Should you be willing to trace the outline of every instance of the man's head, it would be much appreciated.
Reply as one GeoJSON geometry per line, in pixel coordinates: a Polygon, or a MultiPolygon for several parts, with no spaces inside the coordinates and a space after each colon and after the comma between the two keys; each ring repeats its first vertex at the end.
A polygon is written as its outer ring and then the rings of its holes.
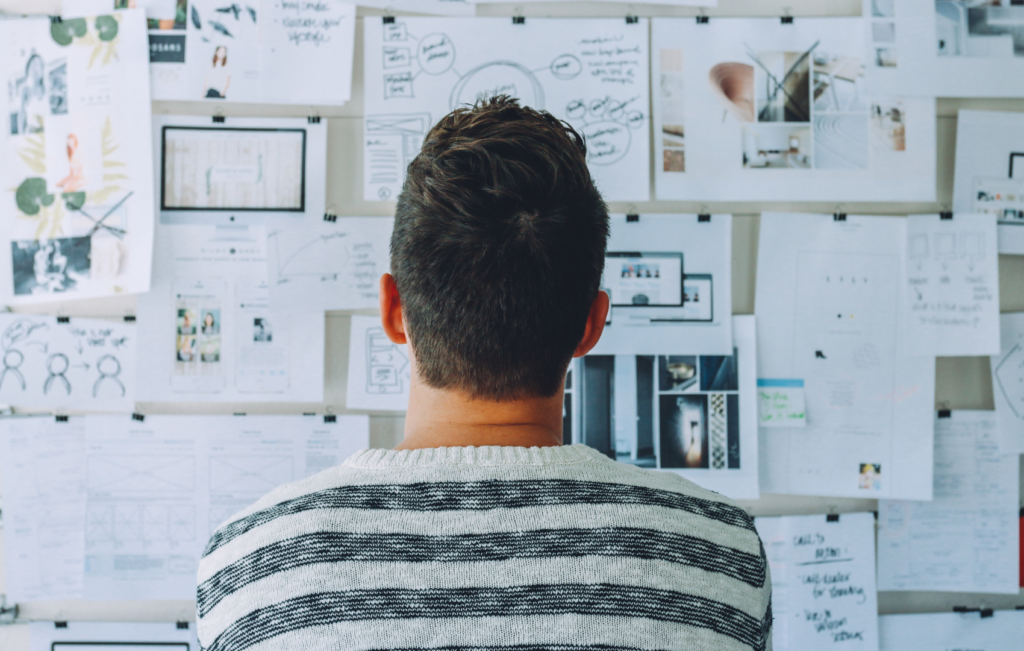
{"type": "Polygon", "coordinates": [[[589,322],[598,322],[595,343],[608,304],[597,301],[608,234],[608,209],[589,175],[584,139],[565,123],[502,96],[451,112],[429,131],[418,157],[410,164],[397,207],[391,246],[391,267],[420,381],[435,388],[460,391],[472,397],[499,401],[552,396],[560,390],[567,364],[580,346],[589,322]],[[601,315],[590,315],[596,304],[601,315]]]}

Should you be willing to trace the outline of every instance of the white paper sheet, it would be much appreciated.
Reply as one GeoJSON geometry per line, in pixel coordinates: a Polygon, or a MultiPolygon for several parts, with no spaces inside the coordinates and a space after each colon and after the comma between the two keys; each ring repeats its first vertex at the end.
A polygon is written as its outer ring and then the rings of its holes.
{"type": "Polygon", "coordinates": [[[402,18],[389,25],[368,17],[364,22],[364,70],[365,98],[364,145],[364,200],[392,200],[398,196],[408,163],[415,157],[428,130],[449,111],[500,91],[517,97],[523,104],[546,110],[570,123],[587,138],[591,172],[606,201],[636,201],[649,199],[648,74],[648,19],[629,25],[622,19],[531,19],[516,25],[508,18],[402,18]]]}
{"type": "Polygon", "coordinates": [[[92,319],[73,318],[62,324],[56,317],[0,313],[0,402],[20,407],[34,407],[66,409],[87,409],[91,411],[130,411],[134,406],[137,345],[136,326],[130,323],[92,319]]]}
{"type": "Polygon", "coordinates": [[[3,481],[4,551],[7,603],[64,599],[80,599],[83,593],[85,505],[85,418],[76,417],[60,422],[51,417],[0,418],[0,477],[3,481]]]}
{"type": "Polygon", "coordinates": [[[884,615],[879,617],[879,651],[947,651],[953,649],[969,649],[973,651],[1005,651],[1019,647],[1021,632],[1024,628],[1024,611],[995,611],[991,617],[981,618],[977,612],[965,613],[938,613],[895,615],[884,615]]]}
{"type": "Polygon", "coordinates": [[[807,415],[805,428],[761,428],[759,445],[762,492],[849,497],[931,499],[932,411],[934,404],[935,358],[907,356],[903,337],[900,293],[904,274],[906,222],[905,218],[849,216],[842,222],[829,215],[763,213],[761,218],[755,308],[758,324],[758,375],[763,378],[804,380],[807,415]]]}
{"type": "Polygon", "coordinates": [[[396,11],[411,12],[424,14],[471,16],[476,14],[475,0],[355,0],[356,5],[396,11]]]}
{"type": "Polygon", "coordinates": [[[769,562],[772,582],[773,646],[774,651],[792,651],[837,649],[873,651],[878,648],[877,596],[875,582],[874,517],[869,513],[848,513],[840,515],[838,521],[829,522],[826,515],[755,518],[755,526],[762,539],[769,562]]]}
{"type": "Polygon", "coordinates": [[[336,221],[309,219],[296,223],[289,218],[275,218],[268,228],[268,280],[271,290],[271,302],[275,307],[283,309],[303,309],[342,310],[378,307],[379,278],[390,269],[389,245],[393,224],[393,218],[371,217],[338,217],[336,221]]]}
{"type": "Polygon", "coordinates": [[[625,215],[612,215],[602,287],[609,294],[612,304],[610,320],[592,354],[631,354],[654,355],[675,354],[730,355],[733,344],[731,310],[732,303],[731,258],[732,215],[715,215],[703,223],[697,215],[644,215],[634,222],[625,215]]]}
{"type": "Polygon", "coordinates": [[[143,292],[149,290],[153,229],[152,155],[150,148],[147,49],[143,11],[129,11],[65,21],[54,27],[47,18],[13,19],[0,22],[0,71],[10,92],[0,94],[0,107],[7,107],[0,154],[0,184],[3,196],[0,205],[0,303],[17,305],[143,292]]]}
{"type": "Polygon", "coordinates": [[[900,92],[913,95],[949,97],[1020,97],[1020,87],[1014,80],[1024,79],[1024,8],[1016,4],[974,0],[865,0],[863,13],[868,20],[867,42],[874,70],[869,73],[869,79],[879,92],[900,92]]]}
{"type": "MultiPolygon", "coordinates": [[[[217,102],[249,102],[318,105],[342,105],[351,97],[356,10],[354,4],[332,0],[312,2],[282,2],[278,0],[256,0],[246,3],[226,3],[219,0],[177,0],[174,11],[158,18],[150,7],[148,20],[153,99],[217,102]]],[[[64,0],[63,16],[113,9],[119,0],[64,0]]]]}
{"type": "Polygon", "coordinates": [[[993,215],[957,213],[952,219],[943,220],[939,215],[910,215],[907,224],[907,276],[903,291],[908,353],[916,355],[957,356],[991,355],[998,351],[999,331],[999,278],[996,221],[993,215]]]}
{"type": "Polygon", "coordinates": [[[714,18],[701,25],[692,18],[655,18],[652,27],[652,78],[656,89],[652,98],[655,121],[655,181],[658,200],[750,201],[933,201],[935,197],[935,103],[933,99],[870,94],[864,79],[863,21],[859,18],[796,18],[792,24],[782,24],[778,18],[714,18]]]}
{"type": "Polygon", "coordinates": [[[995,409],[999,423],[998,432],[1000,454],[1024,454],[1024,313],[1001,314],[1001,354],[990,357],[990,363],[995,409]]]}
{"type": "Polygon", "coordinates": [[[407,345],[392,344],[386,336],[378,316],[353,315],[351,321],[346,408],[353,409],[396,411],[405,411],[408,405],[411,368],[407,345]]]}
{"type": "MultiPolygon", "coordinates": [[[[644,4],[664,5],[716,7],[718,0],[645,0],[644,4]]],[[[507,0],[475,0],[477,4],[507,3],[507,0]]],[[[535,3],[544,2],[547,0],[518,0],[517,4],[522,3],[535,3]]],[[[595,2],[595,0],[560,0],[567,2],[595,2]]],[[[615,2],[618,0],[596,0],[596,3],[607,2],[615,2]]]]}
{"type": "Polygon", "coordinates": [[[207,540],[220,524],[278,486],[329,468],[369,443],[369,422],[366,416],[325,417],[321,416],[149,416],[142,422],[125,417],[88,417],[88,497],[86,535],[85,594],[88,599],[195,599],[195,571],[207,540]]]}
{"type": "Polygon", "coordinates": [[[757,462],[756,344],[754,316],[735,316],[733,322],[734,352],[728,356],[676,355],[588,355],[579,360],[579,379],[574,390],[580,395],[574,431],[579,432],[574,442],[587,444],[621,462],[641,467],[671,470],[701,486],[736,499],[758,499],[757,462]]]}
{"type": "Polygon", "coordinates": [[[221,229],[211,226],[159,226],[158,231],[161,245],[157,250],[152,291],[138,298],[139,354],[137,399],[162,401],[235,402],[320,402],[323,398],[325,320],[322,310],[313,308],[280,310],[271,305],[267,279],[266,241],[264,228],[221,229]]]}
{"type": "Polygon", "coordinates": [[[180,629],[176,623],[68,622],[66,628],[56,628],[53,622],[32,622],[30,626],[31,651],[200,651],[195,624],[190,622],[187,629],[180,629]]]}
{"type": "Polygon", "coordinates": [[[958,212],[970,212],[996,215],[999,223],[999,253],[1024,254],[1024,114],[988,111],[960,110],[958,116],[953,203],[953,209],[958,212]]]}
{"type": "Polygon", "coordinates": [[[933,502],[915,502],[880,500],[879,505],[878,566],[879,590],[921,590],[1018,594],[1019,590],[1018,456],[999,454],[997,431],[999,424],[994,411],[953,411],[949,418],[938,418],[935,423],[935,469],[933,502]]]}

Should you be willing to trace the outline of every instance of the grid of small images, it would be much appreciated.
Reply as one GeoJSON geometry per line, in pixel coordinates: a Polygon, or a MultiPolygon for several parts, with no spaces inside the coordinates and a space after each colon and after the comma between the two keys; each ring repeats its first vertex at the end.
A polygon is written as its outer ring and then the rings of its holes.
{"type": "Polygon", "coordinates": [[[895,0],[870,0],[871,6],[869,27],[870,31],[871,51],[875,67],[897,67],[895,8],[895,0]]]}

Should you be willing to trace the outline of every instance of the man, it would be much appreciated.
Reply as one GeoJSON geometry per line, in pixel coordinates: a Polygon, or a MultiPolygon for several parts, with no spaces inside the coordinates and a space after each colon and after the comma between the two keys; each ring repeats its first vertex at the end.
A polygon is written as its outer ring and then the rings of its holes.
{"type": "Polygon", "coordinates": [[[570,358],[585,355],[599,340],[610,303],[599,287],[608,232],[607,209],[589,174],[584,141],[569,125],[503,96],[452,112],[432,129],[410,167],[397,207],[389,273],[380,280],[381,323],[392,342],[408,345],[414,370],[403,443],[395,450],[365,450],[318,476],[279,488],[220,528],[210,541],[198,575],[199,637],[207,651],[286,649],[440,649],[507,650],[658,649],[745,650],[770,648],[770,580],[764,552],[749,516],[730,501],[675,475],[618,464],[586,446],[561,446],[563,384],[570,358]]]}

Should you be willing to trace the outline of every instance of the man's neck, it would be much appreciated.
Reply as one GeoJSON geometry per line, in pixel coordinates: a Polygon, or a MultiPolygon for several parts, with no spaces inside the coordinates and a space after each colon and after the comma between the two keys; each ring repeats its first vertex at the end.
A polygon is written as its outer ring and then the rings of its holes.
{"type": "Polygon", "coordinates": [[[410,389],[410,399],[406,419],[404,440],[395,448],[399,450],[443,447],[496,446],[547,447],[562,445],[562,418],[563,400],[562,391],[549,398],[527,398],[515,401],[499,402],[472,398],[463,393],[432,388],[414,380],[410,389]]]}

